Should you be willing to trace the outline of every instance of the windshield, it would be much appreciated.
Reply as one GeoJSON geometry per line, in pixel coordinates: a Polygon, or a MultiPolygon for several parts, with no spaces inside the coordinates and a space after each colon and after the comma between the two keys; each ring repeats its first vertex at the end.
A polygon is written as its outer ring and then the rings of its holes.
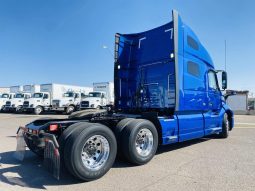
{"type": "Polygon", "coordinates": [[[17,94],[13,97],[16,98],[24,98],[24,94],[17,94]]]}
{"type": "Polygon", "coordinates": [[[101,93],[97,92],[90,92],[89,95],[89,97],[101,97],[101,93]]]}
{"type": "Polygon", "coordinates": [[[74,97],[74,93],[70,93],[72,92],[68,93],[66,93],[65,92],[64,97],[74,97]]]}
{"type": "Polygon", "coordinates": [[[1,98],[9,98],[9,94],[2,94],[1,98]]]}
{"type": "Polygon", "coordinates": [[[34,93],[33,96],[33,98],[42,98],[43,97],[43,93],[34,93]]]}

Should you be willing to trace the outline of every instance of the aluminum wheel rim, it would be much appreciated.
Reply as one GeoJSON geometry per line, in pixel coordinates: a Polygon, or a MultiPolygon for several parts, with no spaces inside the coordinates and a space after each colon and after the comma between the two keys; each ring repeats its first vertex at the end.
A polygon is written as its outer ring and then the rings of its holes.
{"type": "Polygon", "coordinates": [[[71,112],[75,109],[73,107],[69,107],[67,112],[71,112]]]}
{"type": "Polygon", "coordinates": [[[41,108],[37,107],[39,108],[36,108],[36,112],[39,113],[41,112],[41,108]]]}
{"type": "Polygon", "coordinates": [[[151,152],[153,148],[153,136],[152,132],[148,129],[146,128],[144,128],[140,130],[137,135],[136,138],[135,144],[137,153],[142,156],[144,157],[148,156],[151,152]]]}
{"type": "Polygon", "coordinates": [[[81,155],[82,162],[85,167],[91,170],[99,170],[105,164],[109,157],[110,150],[110,146],[108,141],[104,136],[100,135],[95,135],[91,137],[85,142],[85,143],[82,150],[81,155]]]}

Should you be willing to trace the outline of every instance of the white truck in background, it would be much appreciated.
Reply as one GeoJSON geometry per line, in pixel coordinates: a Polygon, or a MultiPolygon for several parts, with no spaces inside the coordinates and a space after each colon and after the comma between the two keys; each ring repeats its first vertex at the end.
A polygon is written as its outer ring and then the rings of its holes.
{"type": "Polygon", "coordinates": [[[0,111],[4,111],[3,110],[5,106],[7,101],[8,101],[14,97],[15,93],[3,93],[2,95],[1,93],[0,102],[0,111]]]}
{"type": "Polygon", "coordinates": [[[93,92],[90,92],[88,96],[89,97],[87,97],[81,101],[80,106],[80,110],[95,108],[99,109],[105,107],[109,105],[113,105],[114,103],[114,86],[113,82],[103,82],[99,83],[93,83],[93,92]]]}
{"type": "Polygon", "coordinates": [[[15,94],[12,98],[7,101],[6,102],[5,106],[3,107],[3,111],[8,112],[22,112],[23,102],[31,97],[31,92],[29,91],[24,91],[23,86],[13,86],[11,87],[10,88],[10,92],[15,94]]]}
{"type": "Polygon", "coordinates": [[[5,93],[10,93],[10,87],[0,87],[0,93],[1,95],[5,93]]]}
{"type": "MultiPolygon", "coordinates": [[[[71,91],[69,90],[75,89],[76,86],[65,85],[61,84],[56,84],[52,83],[50,84],[44,84],[40,85],[40,90],[36,91],[29,100],[25,101],[23,105],[23,112],[31,112],[38,115],[45,111],[50,111],[63,112],[67,110],[67,108],[69,109],[71,108],[67,106],[71,106],[72,101],[78,99],[72,97],[73,95],[71,91]]],[[[84,96],[78,93],[79,94],[75,97],[84,96]]],[[[81,89],[80,87],[79,90],[81,89]]]]}
{"type": "Polygon", "coordinates": [[[65,86],[65,85],[50,83],[52,84],[41,84],[39,90],[33,93],[32,97],[28,100],[24,102],[23,108],[23,112],[30,112],[34,113],[38,115],[42,113],[44,111],[49,111],[51,110],[52,102],[53,99],[57,99],[61,98],[63,93],[66,91],[65,86]]]}
{"type": "Polygon", "coordinates": [[[70,114],[79,108],[80,103],[82,99],[88,96],[89,92],[93,91],[91,87],[67,86],[66,89],[67,89],[66,91],[61,98],[57,99],[53,99],[52,104],[52,111],[56,112],[57,113],[63,113],[70,114]]]}

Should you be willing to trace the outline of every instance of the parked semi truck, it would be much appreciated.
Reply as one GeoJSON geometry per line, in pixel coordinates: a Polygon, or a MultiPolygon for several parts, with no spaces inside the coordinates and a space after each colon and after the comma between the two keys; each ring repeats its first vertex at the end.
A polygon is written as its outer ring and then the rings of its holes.
{"type": "Polygon", "coordinates": [[[107,106],[108,105],[113,105],[114,101],[114,86],[113,82],[102,82],[100,83],[93,83],[93,92],[89,92],[88,97],[87,97],[81,101],[80,106],[80,110],[88,109],[91,108],[95,108],[99,109],[107,106]]]}
{"type": "Polygon", "coordinates": [[[183,23],[177,11],[173,11],[173,21],[154,29],[144,32],[133,34],[115,34],[115,61],[114,72],[115,110],[98,110],[94,109],[76,112],[71,115],[66,119],[42,119],[34,121],[19,129],[18,134],[17,156],[23,159],[25,145],[39,155],[43,155],[46,163],[54,173],[55,177],[59,177],[60,164],[76,177],[86,181],[94,180],[104,175],[113,165],[117,152],[130,162],[136,165],[142,165],[147,163],[153,158],[159,145],[166,145],[211,135],[216,135],[222,138],[227,138],[234,125],[234,117],[221,92],[216,74],[222,73],[222,89],[227,89],[227,77],[226,72],[216,70],[209,54],[190,27],[183,23]]]}
{"type": "Polygon", "coordinates": [[[52,105],[52,111],[63,113],[70,114],[78,109],[82,99],[86,98],[88,95],[92,90],[92,88],[88,87],[70,86],[67,91],[63,95],[60,99],[54,99],[52,105]]]}

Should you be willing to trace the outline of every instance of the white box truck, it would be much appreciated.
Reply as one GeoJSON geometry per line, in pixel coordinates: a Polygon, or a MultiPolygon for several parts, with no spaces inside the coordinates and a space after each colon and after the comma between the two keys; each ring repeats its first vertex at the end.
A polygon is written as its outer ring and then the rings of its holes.
{"type": "Polygon", "coordinates": [[[80,108],[80,110],[92,108],[96,108],[99,109],[107,106],[108,105],[113,105],[114,103],[114,86],[113,82],[102,82],[100,83],[93,83],[93,92],[90,92],[88,96],[89,97],[87,97],[81,101],[80,108]]]}
{"type": "Polygon", "coordinates": [[[5,93],[10,93],[10,87],[0,87],[0,93],[1,95],[5,93]]]}
{"type": "Polygon", "coordinates": [[[23,88],[23,92],[31,93],[32,94],[36,92],[40,92],[40,85],[24,85],[23,88]]]}
{"type": "Polygon", "coordinates": [[[0,102],[0,111],[3,111],[7,101],[8,101],[14,97],[15,93],[3,93],[2,95],[1,93],[0,102]]]}
{"type": "Polygon", "coordinates": [[[11,94],[14,94],[14,96],[6,102],[5,106],[3,107],[3,111],[6,112],[22,112],[23,102],[31,97],[31,92],[23,92],[23,86],[11,86],[10,89],[11,94]]]}
{"type": "Polygon", "coordinates": [[[10,89],[10,93],[11,95],[7,96],[10,98],[6,99],[5,105],[2,107],[2,111],[7,112],[11,112],[15,111],[16,112],[21,110],[25,96],[26,98],[30,95],[25,95],[21,93],[23,90],[23,86],[18,85],[16,86],[11,86],[10,89]]]}
{"type": "Polygon", "coordinates": [[[38,90],[33,93],[32,97],[28,100],[24,102],[23,107],[23,112],[32,112],[36,114],[39,114],[43,112],[44,111],[49,111],[51,108],[53,98],[54,99],[61,98],[63,93],[67,90],[65,90],[65,85],[51,83],[49,84],[42,84],[40,85],[38,90]]]}
{"type": "Polygon", "coordinates": [[[10,93],[16,93],[24,91],[23,90],[23,86],[17,85],[19,86],[11,86],[10,89],[10,93]]]}
{"type": "Polygon", "coordinates": [[[72,98],[70,98],[69,92],[72,88],[73,90],[75,86],[66,85],[60,84],[56,84],[52,83],[50,84],[44,84],[40,85],[40,91],[36,91],[29,100],[25,101],[23,105],[23,111],[26,112],[32,112],[38,115],[44,111],[48,111],[52,110],[52,106],[54,106],[55,110],[53,111],[61,111],[61,110],[65,111],[67,106],[71,102],[72,98]],[[62,98],[66,95],[67,99],[68,99],[68,103],[64,102],[66,98],[62,98]]]}
{"type": "Polygon", "coordinates": [[[67,90],[60,99],[54,99],[52,103],[52,111],[54,111],[57,113],[63,113],[70,114],[79,108],[80,103],[82,99],[88,96],[89,92],[90,92],[94,89],[91,87],[72,86],[67,86],[67,90]]]}

